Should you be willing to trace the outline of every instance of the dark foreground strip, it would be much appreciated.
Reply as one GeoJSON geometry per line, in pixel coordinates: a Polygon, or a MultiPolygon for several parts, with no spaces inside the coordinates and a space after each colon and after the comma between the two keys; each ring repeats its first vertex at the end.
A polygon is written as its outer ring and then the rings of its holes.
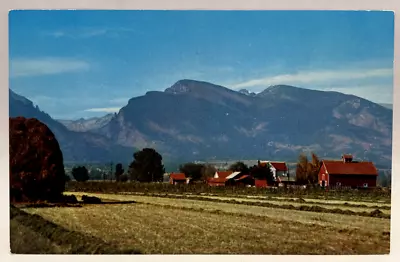
{"type": "MultiPolygon", "coordinates": [[[[10,210],[10,219],[14,220],[24,226],[29,228],[47,238],[52,242],[60,246],[72,246],[68,254],[141,254],[141,252],[135,249],[121,249],[117,246],[102,240],[93,236],[74,231],[71,231],[51,222],[46,220],[39,215],[27,213],[11,205],[10,210]]],[[[41,254],[40,249],[34,254],[41,254]]],[[[10,251],[14,254],[13,250],[10,251]]]]}
{"type": "Polygon", "coordinates": [[[381,218],[390,219],[390,214],[386,214],[378,209],[376,209],[370,212],[355,212],[351,210],[344,210],[336,208],[334,209],[326,208],[316,205],[310,206],[306,205],[296,206],[285,204],[287,205],[281,205],[263,202],[238,201],[236,200],[226,200],[203,197],[190,196],[192,197],[184,196],[174,196],[158,194],[144,194],[144,196],[148,196],[168,198],[177,199],[183,199],[214,202],[233,204],[237,204],[253,206],[257,206],[273,208],[277,208],[293,210],[314,212],[329,213],[349,215],[363,216],[368,217],[374,217],[381,218]]]}

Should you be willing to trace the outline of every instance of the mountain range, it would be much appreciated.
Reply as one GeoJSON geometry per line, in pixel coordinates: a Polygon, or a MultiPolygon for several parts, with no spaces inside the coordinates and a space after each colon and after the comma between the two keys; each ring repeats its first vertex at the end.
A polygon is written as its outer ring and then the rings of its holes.
{"type": "Polygon", "coordinates": [[[380,165],[391,166],[392,136],[392,110],[383,106],[359,97],[335,92],[318,91],[285,85],[272,86],[257,94],[245,90],[235,91],[222,86],[200,81],[184,79],[177,82],[163,91],[151,91],[142,96],[132,98],[118,113],[90,119],[80,119],[75,121],[55,120],[42,111],[29,100],[10,91],[10,116],[18,116],[35,117],[47,124],[53,131],[60,142],[65,159],[69,161],[109,161],[110,159],[131,160],[134,148],[152,147],[158,150],[168,161],[181,161],[224,159],[247,159],[296,160],[300,151],[313,151],[323,158],[339,158],[344,153],[352,153],[358,160],[372,160],[380,165]]]}
{"type": "Polygon", "coordinates": [[[108,124],[115,115],[111,113],[101,117],[94,117],[86,119],[82,118],[81,118],[77,120],[67,120],[57,119],[57,121],[61,123],[69,129],[69,130],[77,132],[85,132],[98,129],[108,124]]]}
{"type": "Polygon", "coordinates": [[[65,162],[98,162],[117,161],[122,158],[126,159],[132,157],[134,149],[118,145],[106,137],[89,131],[87,132],[77,132],[69,130],[66,126],[55,120],[45,112],[41,111],[39,107],[34,105],[30,100],[9,90],[9,116],[12,117],[22,116],[28,118],[36,118],[47,125],[55,135],[60,145],[64,158],[65,162]]]}

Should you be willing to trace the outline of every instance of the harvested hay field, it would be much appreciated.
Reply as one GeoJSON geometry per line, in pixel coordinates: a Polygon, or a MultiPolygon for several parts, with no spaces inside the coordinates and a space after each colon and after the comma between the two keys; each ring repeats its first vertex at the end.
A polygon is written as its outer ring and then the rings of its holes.
{"type": "MultiPolygon", "coordinates": [[[[10,218],[11,252],[18,254],[136,254],[140,253],[138,250],[130,248],[121,248],[117,245],[105,241],[85,232],[72,231],[67,229],[60,225],[45,219],[39,215],[34,214],[30,214],[16,207],[12,206],[10,210],[10,218]]],[[[54,208],[71,208],[77,210],[75,207],[60,207],[48,208],[42,207],[38,209],[54,210],[54,208]]]]}
{"type": "MultiPolygon", "coordinates": [[[[231,203],[204,201],[193,199],[184,199],[147,196],[108,194],[89,194],[105,201],[133,201],[137,203],[115,204],[110,205],[98,204],[83,205],[79,208],[71,207],[37,208],[27,207],[21,210],[31,216],[36,215],[44,220],[59,226],[67,231],[88,236],[123,250],[134,250],[147,254],[388,254],[390,249],[390,219],[339,214],[293,210],[231,203]]],[[[78,196],[85,194],[73,192],[78,196]]],[[[51,243],[56,243],[55,239],[51,239],[51,243]]]]}
{"type": "Polygon", "coordinates": [[[357,202],[353,202],[351,203],[343,201],[337,201],[333,202],[320,200],[321,201],[317,201],[309,199],[306,200],[301,198],[291,198],[255,197],[236,197],[238,196],[229,197],[210,195],[175,194],[150,194],[138,193],[134,194],[130,193],[121,193],[119,194],[152,196],[174,198],[180,198],[200,200],[208,201],[229,202],[246,204],[251,205],[268,206],[269,203],[272,207],[283,206],[293,206],[293,208],[303,206],[304,210],[307,207],[319,206],[329,210],[336,210],[334,209],[347,210],[352,211],[356,213],[359,212],[371,212],[377,209],[381,211],[385,214],[390,215],[391,206],[387,204],[376,204],[357,202]]]}
{"type": "MultiPolygon", "coordinates": [[[[281,202],[255,201],[244,201],[232,199],[221,199],[221,197],[212,197],[180,195],[158,194],[137,195],[127,194],[129,195],[121,194],[116,194],[112,197],[119,200],[126,199],[141,199],[141,201],[147,201],[148,197],[166,198],[173,199],[177,199],[182,200],[182,199],[202,201],[213,202],[212,206],[216,203],[222,203],[243,205],[252,206],[273,208],[280,209],[284,209],[302,211],[314,212],[329,213],[351,215],[361,216],[368,217],[377,217],[389,219],[390,217],[390,210],[384,210],[369,208],[349,208],[345,207],[341,208],[333,207],[330,205],[326,206],[322,205],[287,203],[281,202]]],[[[98,196],[110,196],[110,194],[92,194],[98,196]]],[[[78,196],[80,194],[75,192],[78,196]]]]}

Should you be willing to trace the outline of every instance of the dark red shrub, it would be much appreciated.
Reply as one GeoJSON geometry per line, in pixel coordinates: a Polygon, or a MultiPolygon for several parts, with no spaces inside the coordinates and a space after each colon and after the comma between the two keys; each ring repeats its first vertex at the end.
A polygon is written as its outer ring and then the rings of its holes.
{"type": "Polygon", "coordinates": [[[33,118],[28,119],[21,117],[9,118],[9,143],[10,165],[10,197],[12,201],[45,200],[52,200],[59,199],[65,187],[65,174],[63,162],[63,156],[59,144],[51,130],[44,124],[38,120],[33,118]]]}

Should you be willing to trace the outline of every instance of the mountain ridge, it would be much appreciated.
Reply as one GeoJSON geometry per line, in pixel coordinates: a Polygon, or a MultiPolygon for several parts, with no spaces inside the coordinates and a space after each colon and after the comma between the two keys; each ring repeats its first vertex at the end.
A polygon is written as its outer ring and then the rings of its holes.
{"type": "Polygon", "coordinates": [[[339,93],[313,90],[285,85],[272,86],[255,95],[249,95],[245,92],[235,91],[225,87],[202,81],[185,79],[179,81],[162,91],[149,91],[145,95],[131,98],[128,102],[118,113],[111,116],[103,124],[82,130],[81,135],[92,136],[96,134],[108,141],[103,143],[126,148],[154,147],[168,160],[185,161],[216,159],[296,159],[301,151],[314,151],[323,158],[340,158],[340,154],[351,152],[358,158],[370,160],[387,165],[391,165],[392,110],[357,96],[339,93]]]}
{"type": "Polygon", "coordinates": [[[69,162],[105,162],[114,161],[122,159],[127,161],[132,155],[135,149],[118,145],[101,135],[90,132],[75,132],[68,129],[62,124],[54,119],[48,114],[40,110],[38,106],[34,106],[33,102],[9,89],[9,117],[13,117],[22,116],[28,118],[35,118],[47,125],[55,135],[60,145],[64,157],[64,161],[69,162]]]}
{"type": "Polygon", "coordinates": [[[110,113],[100,117],[82,118],[75,120],[68,120],[56,119],[57,121],[61,123],[69,129],[69,130],[79,132],[85,132],[98,129],[106,125],[116,114],[114,113],[110,113]]]}
{"type": "Polygon", "coordinates": [[[296,155],[302,148],[321,152],[328,151],[332,157],[338,157],[346,148],[357,147],[358,154],[363,152],[363,158],[369,158],[370,154],[380,157],[372,151],[383,152],[378,148],[383,147],[385,161],[389,162],[391,151],[391,126],[392,112],[381,106],[361,98],[336,92],[318,91],[283,85],[270,87],[253,97],[205,81],[186,80],[177,82],[163,92],[152,91],[143,96],[130,99],[128,105],[122,108],[115,118],[101,130],[101,133],[126,145],[155,146],[161,151],[171,155],[178,155],[189,159],[226,157],[241,158],[252,153],[243,154],[239,151],[253,152],[252,156],[269,157],[275,154],[285,157],[296,155]],[[318,119],[321,125],[311,122],[309,118],[318,119]],[[232,141],[240,141],[235,146],[232,141]],[[372,129],[366,126],[373,124],[372,129]],[[136,112],[144,112],[141,116],[136,112]],[[272,126],[282,132],[276,131],[272,126]]]}

